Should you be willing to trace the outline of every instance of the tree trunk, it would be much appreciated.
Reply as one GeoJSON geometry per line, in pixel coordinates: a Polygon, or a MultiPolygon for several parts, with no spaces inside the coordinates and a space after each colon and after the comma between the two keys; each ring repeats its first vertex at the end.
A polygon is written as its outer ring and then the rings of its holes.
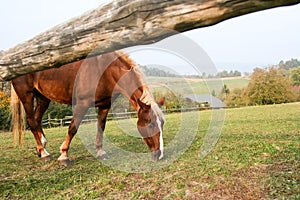
{"type": "Polygon", "coordinates": [[[119,0],[110,3],[55,27],[39,35],[4,52],[0,52],[0,79],[5,80],[10,80],[21,75],[54,67],[59,67],[63,65],[86,57],[87,55],[91,56],[113,51],[130,46],[153,43],[175,34],[197,28],[209,26],[228,19],[261,10],[300,3],[300,0],[196,0],[137,0],[133,1],[129,0],[119,0]]]}

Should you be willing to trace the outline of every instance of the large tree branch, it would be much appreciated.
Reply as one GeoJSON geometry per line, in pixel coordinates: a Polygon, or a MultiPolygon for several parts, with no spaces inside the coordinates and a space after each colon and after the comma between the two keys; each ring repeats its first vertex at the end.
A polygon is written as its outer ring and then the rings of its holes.
{"type": "Polygon", "coordinates": [[[206,27],[231,18],[253,12],[281,6],[293,5],[299,3],[300,0],[133,0],[119,0],[98,8],[94,10],[55,27],[35,37],[4,52],[0,52],[0,78],[3,80],[10,80],[21,75],[54,67],[59,67],[64,64],[69,63],[84,58],[88,55],[97,55],[127,47],[137,45],[154,43],[176,33],[202,27],[206,27]]]}

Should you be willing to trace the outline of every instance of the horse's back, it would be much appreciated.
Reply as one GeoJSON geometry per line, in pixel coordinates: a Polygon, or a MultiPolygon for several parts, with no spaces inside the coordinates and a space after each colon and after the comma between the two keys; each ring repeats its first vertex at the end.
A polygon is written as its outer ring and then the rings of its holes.
{"type": "Polygon", "coordinates": [[[74,84],[75,78],[76,80],[76,75],[81,63],[81,61],[76,62],[72,63],[59,67],[61,68],[53,68],[48,70],[37,72],[33,74],[33,82],[34,88],[47,98],[51,100],[56,102],[68,104],[72,104],[72,95],[74,84]]]}
{"type": "Polygon", "coordinates": [[[75,93],[77,99],[86,99],[90,101],[101,101],[111,95],[116,80],[114,80],[113,76],[118,77],[114,79],[120,78],[125,71],[130,69],[133,64],[127,56],[120,56],[115,52],[100,55],[64,65],[58,68],[53,68],[46,70],[24,75],[13,80],[13,83],[16,88],[25,92],[32,92],[35,90],[48,99],[56,102],[68,104],[72,104],[72,101],[75,93]]]}
{"type": "Polygon", "coordinates": [[[53,68],[46,70],[24,75],[16,78],[11,81],[16,91],[19,91],[18,94],[22,99],[21,93],[29,93],[38,91],[42,95],[48,99],[56,102],[68,104],[72,104],[72,95],[75,78],[82,61],[76,62],[64,65],[59,68],[53,68]]]}

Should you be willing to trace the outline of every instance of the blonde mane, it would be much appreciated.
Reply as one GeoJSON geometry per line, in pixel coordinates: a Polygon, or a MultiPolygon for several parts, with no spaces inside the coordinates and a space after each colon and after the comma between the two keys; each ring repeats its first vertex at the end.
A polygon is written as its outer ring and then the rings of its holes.
{"type": "Polygon", "coordinates": [[[138,66],[133,59],[129,58],[129,55],[123,51],[122,50],[118,50],[117,52],[116,50],[116,54],[117,54],[128,63],[128,66],[129,64],[132,68],[136,68],[138,66]]]}
{"type": "Polygon", "coordinates": [[[128,54],[120,50],[115,52],[131,66],[131,70],[138,74],[139,79],[140,83],[142,83],[144,90],[143,88],[143,93],[141,97],[140,96],[140,101],[146,104],[147,105],[151,105],[151,107],[156,115],[160,116],[163,120],[164,118],[164,117],[163,113],[155,101],[147,85],[145,76],[142,70],[143,69],[139,67],[134,60],[130,58],[128,54]]]}

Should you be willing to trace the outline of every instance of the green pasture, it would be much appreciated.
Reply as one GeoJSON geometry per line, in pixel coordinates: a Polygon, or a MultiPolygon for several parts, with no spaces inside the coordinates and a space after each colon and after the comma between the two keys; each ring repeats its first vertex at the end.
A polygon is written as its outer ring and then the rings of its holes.
{"type": "MultiPolygon", "coordinates": [[[[110,167],[94,158],[85,147],[91,147],[95,131],[92,124],[83,124],[71,145],[70,156],[73,162],[70,168],[60,167],[56,160],[59,155],[59,148],[67,131],[67,127],[47,129],[45,130],[48,141],[47,150],[53,155],[53,160],[49,162],[42,161],[34,154],[35,143],[32,134],[26,131],[23,147],[13,148],[12,133],[0,133],[0,199],[300,199],[300,164],[299,160],[300,150],[300,103],[288,104],[227,109],[225,121],[220,138],[210,154],[203,158],[198,157],[200,148],[209,127],[212,111],[189,112],[184,114],[176,113],[166,115],[166,124],[164,128],[165,147],[171,144],[179,130],[185,134],[181,141],[187,140],[187,144],[192,138],[192,143],[180,157],[162,168],[156,170],[157,164],[151,163],[146,145],[137,135],[134,125],[135,119],[107,122],[106,137],[116,146],[130,152],[145,153],[144,159],[152,169],[150,172],[145,172],[141,166],[140,172],[130,172],[129,166],[135,158],[131,157],[126,158],[128,165],[114,158],[114,152],[110,154],[115,167],[110,167]],[[193,130],[195,138],[191,137],[193,130]]],[[[166,151],[165,160],[159,161],[160,164],[166,163],[174,152],[166,151]]]]}
{"type": "Polygon", "coordinates": [[[223,85],[227,85],[227,87],[231,90],[235,88],[243,88],[247,86],[249,81],[248,79],[239,77],[219,79],[216,78],[212,79],[190,78],[172,77],[171,77],[147,77],[147,81],[150,86],[151,87],[155,89],[153,90],[167,90],[171,91],[176,92],[176,94],[186,95],[193,94],[199,94],[212,93],[213,89],[216,93],[216,94],[220,93],[221,89],[222,89],[223,85]]]}

